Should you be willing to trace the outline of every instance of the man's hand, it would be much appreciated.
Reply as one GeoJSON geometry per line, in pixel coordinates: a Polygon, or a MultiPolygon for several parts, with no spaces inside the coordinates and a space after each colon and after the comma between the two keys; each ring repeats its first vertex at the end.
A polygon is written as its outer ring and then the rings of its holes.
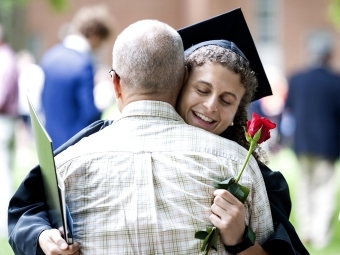
{"type": "Polygon", "coordinates": [[[223,244],[230,246],[235,245],[242,241],[243,234],[245,230],[245,225],[244,221],[245,217],[244,206],[239,200],[226,190],[222,189],[218,189],[214,191],[214,196],[215,196],[213,205],[211,207],[212,213],[210,216],[210,220],[214,226],[216,226],[219,231],[223,244]]]}
{"type": "Polygon", "coordinates": [[[61,237],[61,233],[56,229],[49,229],[51,230],[46,230],[41,233],[39,237],[39,244],[43,252],[47,255],[80,255],[80,248],[79,244],[75,242],[71,245],[68,245],[65,240],[61,237]]]}

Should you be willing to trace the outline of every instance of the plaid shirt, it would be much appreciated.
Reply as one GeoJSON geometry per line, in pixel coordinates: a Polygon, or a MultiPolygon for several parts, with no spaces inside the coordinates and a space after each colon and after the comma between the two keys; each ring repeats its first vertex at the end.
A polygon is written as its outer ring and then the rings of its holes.
{"type": "MultiPolygon", "coordinates": [[[[74,223],[74,239],[82,244],[82,254],[132,254],[199,254],[202,241],[194,238],[195,232],[212,225],[209,219],[214,187],[217,183],[237,174],[248,152],[236,143],[197,128],[187,125],[170,104],[156,101],[139,101],[127,105],[116,121],[110,126],[82,140],[56,157],[57,170],[66,185],[66,198],[74,223]]],[[[246,215],[244,223],[252,227],[260,244],[273,232],[273,224],[266,190],[260,170],[255,160],[251,158],[239,182],[251,189],[245,204],[246,215]]],[[[222,243],[219,241],[217,253],[211,249],[210,254],[227,254],[222,243]]]]}

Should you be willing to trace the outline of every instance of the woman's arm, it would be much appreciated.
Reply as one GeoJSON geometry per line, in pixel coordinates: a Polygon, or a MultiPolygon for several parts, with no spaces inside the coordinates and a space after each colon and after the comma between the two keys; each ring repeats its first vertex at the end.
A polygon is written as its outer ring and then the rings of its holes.
{"type": "MultiPolygon", "coordinates": [[[[210,217],[211,222],[218,228],[220,235],[222,243],[227,246],[233,246],[238,244],[242,242],[245,230],[244,219],[245,218],[244,205],[235,197],[231,193],[226,190],[220,189],[214,190],[214,196],[215,196],[213,205],[211,207],[212,213],[210,217]]],[[[255,241],[254,245],[249,247],[249,248],[238,254],[247,255],[268,255],[268,253],[255,241]]]]}
{"type": "Polygon", "coordinates": [[[269,255],[269,253],[268,253],[263,249],[261,245],[259,245],[256,241],[255,244],[244,251],[240,253],[237,254],[240,255],[269,255]]]}
{"type": "Polygon", "coordinates": [[[288,185],[284,177],[281,173],[270,169],[262,163],[258,163],[263,176],[270,204],[274,227],[274,232],[261,246],[270,254],[285,254],[308,255],[309,253],[304,246],[289,219],[291,210],[291,200],[288,185]],[[279,251],[277,247],[280,247],[279,251]]]}
{"type": "MultiPolygon", "coordinates": [[[[8,221],[9,243],[16,255],[24,255],[43,254],[37,242],[42,231],[52,229],[52,227],[49,222],[49,218],[46,206],[46,201],[40,168],[41,167],[37,166],[30,171],[13,196],[10,201],[8,211],[8,221]]],[[[55,151],[55,156],[70,146],[76,143],[83,138],[88,136],[110,125],[113,121],[108,120],[104,121],[100,120],[95,122],[82,130],[55,151]]]]}
{"type": "MultiPolygon", "coordinates": [[[[245,255],[250,254],[266,254],[305,255],[309,254],[303,245],[289,219],[291,208],[291,203],[288,185],[283,175],[279,172],[274,172],[260,162],[259,166],[263,176],[270,204],[274,227],[274,233],[260,246],[256,241],[255,244],[239,254],[245,255]]],[[[211,222],[218,228],[221,235],[221,239],[224,244],[229,246],[234,245],[242,241],[242,237],[245,228],[244,223],[244,206],[226,190],[217,190],[214,192],[215,198],[212,207],[212,214],[210,217],[211,222]]]]}

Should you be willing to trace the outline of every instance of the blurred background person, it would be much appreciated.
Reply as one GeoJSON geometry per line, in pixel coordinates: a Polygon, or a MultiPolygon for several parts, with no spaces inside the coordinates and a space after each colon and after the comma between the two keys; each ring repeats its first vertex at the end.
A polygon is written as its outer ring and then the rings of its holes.
{"type": "Polygon", "coordinates": [[[331,70],[330,63],[332,55],[332,39],[330,35],[324,31],[317,31],[311,35],[307,43],[308,55],[310,58],[310,66],[304,70],[293,75],[289,80],[289,89],[286,104],[286,109],[291,113],[295,120],[296,126],[294,136],[293,148],[297,156],[301,169],[299,181],[297,182],[298,198],[296,205],[297,209],[297,224],[300,237],[305,243],[309,243],[316,249],[323,248],[327,245],[330,239],[332,231],[331,226],[331,221],[334,215],[337,201],[336,198],[337,186],[335,166],[335,161],[339,158],[340,148],[340,76],[331,70]]]}
{"type": "Polygon", "coordinates": [[[27,50],[20,50],[17,55],[17,63],[19,75],[18,80],[19,95],[18,100],[18,112],[26,128],[30,131],[31,126],[29,114],[29,110],[27,98],[27,94],[29,92],[30,100],[35,110],[38,115],[40,120],[43,121],[41,101],[41,96],[42,90],[44,83],[44,72],[40,66],[36,64],[36,61],[32,53],[27,50]]]}
{"type": "Polygon", "coordinates": [[[3,237],[7,236],[7,214],[8,202],[12,194],[12,180],[11,176],[12,172],[12,163],[14,148],[14,137],[15,121],[18,114],[17,104],[18,100],[18,93],[16,57],[15,53],[9,45],[5,43],[4,29],[0,23],[0,185],[1,189],[0,204],[0,236],[3,237]]]}
{"type": "Polygon", "coordinates": [[[41,96],[44,80],[44,74],[42,68],[36,64],[35,58],[31,52],[27,50],[21,50],[17,53],[18,85],[18,110],[19,118],[16,124],[15,133],[15,158],[20,160],[16,162],[16,167],[21,166],[30,165],[32,158],[32,153],[31,149],[35,147],[32,131],[27,98],[27,93],[29,94],[31,102],[39,117],[39,119],[43,121],[43,117],[41,103],[41,96]]]}
{"type": "Polygon", "coordinates": [[[61,43],[53,47],[46,52],[42,58],[41,65],[45,74],[45,80],[42,95],[42,102],[45,118],[45,127],[53,142],[54,148],[58,147],[83,128],[100,118],[102,112],[95,106],[93,93],[94,87],[94,77],[95,69],[93,52],[99,48],[104,41],[108,39],[111,32],[110,27],[112,26],[109,21],[109,14],[104,6],[99,5],[97,6],[86,6],[81,8],[75,15],[69,27],[70,34],[65,37],[61,43]]]}

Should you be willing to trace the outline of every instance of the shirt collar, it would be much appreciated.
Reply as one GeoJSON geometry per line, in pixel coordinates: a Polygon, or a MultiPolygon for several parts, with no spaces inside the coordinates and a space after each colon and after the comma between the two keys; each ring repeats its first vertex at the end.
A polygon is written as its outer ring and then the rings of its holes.
{"type": "Polygon", "coordinates": [[[69,35],[65,37],[63,41],[63,45],[67,48],[72,49],[78,52],[83,53],[90,52],[91,48],[89,43],[88,42],[83,36],[77,35],[69,35]]]}
{"type": "Polygon", "coordinates": [[[126,106],[124,108],[121,114],[116,120],[117,121],[118,121],[123,118],[131,116],[148,116],[161,117],[175,120],[176,121],[180,121],[184,123],[184,121],[180,116],[170,104],[162,101],[158,101],[140,100],[142,101],[138,101],[130,103],[126,106]]]}

